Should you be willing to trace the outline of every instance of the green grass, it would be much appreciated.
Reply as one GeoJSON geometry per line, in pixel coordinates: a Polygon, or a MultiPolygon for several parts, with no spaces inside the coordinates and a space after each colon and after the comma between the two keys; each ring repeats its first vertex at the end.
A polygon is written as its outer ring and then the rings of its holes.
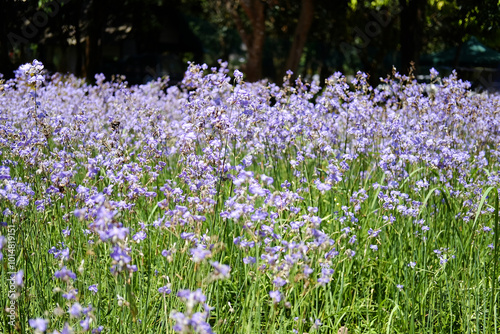
{"type": "MultiPolygon", "coordinates": [[[[51,328],[61,328],[66,320],[78,327],[68,316],[58,317],[51,315],[57,304],[66,311],[70,303],[55,292],[56,287],[67,291],[68,287],[52,277],[60,264],[47,251],[62,241],[71,251],[70,260],[64,263],[78,275],[72,286],[78,290],[77,300],[83,305],[92,304],[96,324],[101,325],[110,333],[172,332],[173,321],[168,316],[172,309],[182,310],[183,306],[174,294],[162,296],[156,290],[170,281],[172,290],[202,288],[213,308],[210,322],[216,332],[288,333],[292,330],[314,332],[311,320],[321,319],[322,324],[317,331],[325,333],[334,332],[344,325],[353,333],[492,333],[498,330],[498,286],[496,282],[498,255],[484,246],[493,242],[498,246],[498,233],[493,236],[476,232],[481,223],[490,224],[498,232],[498,215],[479,215],[483,206],[492,206],[498,212],[497,195],[493,204],[487,204],[486,195],[495,193],[495,188],[485,190],[477,216],[467,224],[455,217],[461,210],[460,199],[450,198],[446,190],[437,195],[434,190],[445,188],[440,185],[416,195],[408,185],[418,176],[433,173],[424,166],[414,168],[399,190],[424,203],[420,216],[431,229],[425,233],[426,240],[415,234],[421,225],[414,225],[413,218],[394,213],[395,223],[382,219],[386,213],[376,198],[377,191],[355,176],[362,166],[371,163],[368,156],[365,161],[355,161],[351,167],[349,181],[338,184],[337,188],[322,195],[314,187],[302,205],[318,206],[320,217],[326,217],[323,230],[334,238],[340,255],[333,260],[333,281],[325,286],[318,285],[313,278],[302,280],[296,269],[292,270],[284,292],[287,304],[272,304],[268,293],[272,288],[270,275],[242,263],[245,253],[233,244],[233,238],[242,234],[240,222],[222,219],[215,212],[196,228],[201,233],[207,232],[216,246],[214,259],[231,267],[231,280],[210,282],[210,266],[205,262],[196,265],[190,260],[189,247],[179,234],[185,230],[180,226],[160,230],[150,229],[146,240],[132,248],[132,263],[139,267],[134,275],[112,275],[109,244],[103,243],[88,244],[89,237],[82,232],[88,226],[73,215],[75,190],[67,187],[64,199],[56,199],[51,207],[42,213],[37,213],[35,207],[20,214],[4,217],[5,223],[19,227],[16,234],[17,268],[25,272],[24,287],[19,298],[18,330],[7,326],[8,320],[4,312],[0,318],[5,332],[28,332],[27,319],[44,316],[51,319],[51,328]],[[361,188],[367,189],[368,197],[360,209],[356,245],[352,246],[341,236],[339,218],[341,205],[348,205],[350,194],[361,188]],[[162,249],[176,249],[171,262],[160,255],[162,249]],[[368,237],[368,228],[383,230],[377,239],[368,237]],[[356,248],[357,255],[353,258],[343,255],[348,248],[356,248]],[[440,249],[448,262],[441,265],[435,249],[440,249]],[[99,283],[99,294],[93,295],[87,287],[99,283]],[[70,226],[71,237],[62,237],[61,230],[70,226]],[[118,307],[118,295],[126,299],[127,306],[118,307]],[[374,252],[368,246],[377,241],[380,250],[374,252]],[[414,268],[407,266],[411,262],[417,262],[414,268]]],[[[121,213],[119,218],[126,227],[138,228],[138,222],[151,222],[159,214],[154,202],[161,199],[139,201],[133,211],[121,213]]],[[[284,160],[273,160],[268,169],[254,168],[255,172],[273,175],[275,187],[291,177],[284,160]]],[[[20,164],[13,172],[21,179],[31,178],[36,193],[44,191],[37,185],[44,184],[35,171],[20,164]]],[[[232,193],[231,181],[221,182],[216,210],[220,212],[223,203],[232,193]]],[[[161,174],[160,180],[173,178],[180,169],[173,158],[169,163],[173,171],[161,174]]],[[[3,261],[1,296],[7,296],[7,268],[3,261]]],[[[381,170],[369,170],[371,180],[384,180],[381,170]]],[[[304,165],[303,174],[312,174],[317,160],[304,165]]],[[[283,226],[291,219],[289,212],[282,212],[279,218],[283,226]]],[[[257,246],[249,252],[258,259],[264,250],[257,246]]],[[[281,230],[284,238],[293,240],[299,238],[281,230]]],[[[322,260],[312,253],[312,263],[322,260]]],[[[106,181],[94,183],[100,187],[106,185],[106,181]]]]}

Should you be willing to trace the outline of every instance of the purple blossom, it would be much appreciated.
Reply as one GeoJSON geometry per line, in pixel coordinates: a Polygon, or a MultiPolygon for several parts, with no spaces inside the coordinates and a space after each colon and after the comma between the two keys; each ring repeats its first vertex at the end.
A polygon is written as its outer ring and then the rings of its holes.
{"type": "Polygon", "coordinates": [[[275,304],[280,302],[282,298],[281,292],[277,290],[275,291],[270,291],[269,294],[271,298],[275,304]]]}
{"type": "Polygon", "coordinates": [[[198,246],[198,247],[190,249],[190,252],[192,256],[192,258],[191,258],[193,262],[198,263],[202,261],[206,258],[210,256],[211,256],[211,252],[208,250],[207,250],[201,246],[198,246]]]}
{"type": "Polygon", "coordinates": [[[68,228],[62,230],[62,234],[67,237],[70,236],[71,232],[71,230],[68,226],[68,228]]]}
{"type": "Polygon", "coordinates": [[[68,313],[73,317],[78,318],[79,318],[83,315],[82,314],[83,309],[79,303],[74,303],[69,309],[68,313]]]}
{"type": "Polygon", "coordinates": [[[76,296],[78,292],[78,289],[71,289],[66,293],[64,293],[63,292],[62,297],[68,300],[72,300],[76,299],[76,296]]]}
{"type": "Polygon", "coordinates": [[[98,284],[92,284],[94,285],[90,285],[88,288],[89,292],[90,290],[94,295],[98,293],[98,284]]]}
{"type": "Polygon", "coordinates": [[[170,294],[171,292],[170,286],[168,285],[165,286],[161,287],[158,290],[158,292],[161,294],[170,294]]]}
{"type": "Polygon", "coordinates": [[[70,270],[65,267],[67,266],[62,266],[64,267],[60,270],[55,272],[54,276],[64,281],[69,281],[69,279],[73,279],[72,280],[76,279],[76,274],[74,273],[70,270]]]}
{"type": "Polygon", "coordinates": [[[42,318],[37,318],[35,319],[30,319],[29,321],[29,325],[37,331],[40,332],[45,332],[47,328],[49,321],[42,318]]]}
{"type": "Polygon", "coordinates": [[[211,265],[214,269],[214,276],[217,278],[226,279],[230,278],[230,273],[231,269],[228,265],[220,264],[219,262],[215,261],[210,263],[211,265]]]}
{"type": "Polygon", "coordinates": [[[138,232],[133,236],[133,240],[137,242],[138,243],[139,243],[143,240],[145,240],[147,236],[145,232],[144,231],[140,231],[138,232]]]}
{"type": "Polygon", "coordinates": [[[287,283],[287,281],[280,277],[276,277],[273,281],[273,285],[278,288],[279,288],[283,286],[287,283]]]}

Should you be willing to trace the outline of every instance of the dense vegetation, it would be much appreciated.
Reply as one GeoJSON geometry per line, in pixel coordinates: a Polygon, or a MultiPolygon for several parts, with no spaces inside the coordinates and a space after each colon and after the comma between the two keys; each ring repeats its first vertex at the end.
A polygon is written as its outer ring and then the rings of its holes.
{"type": "Polygon", "coordinates": [[[476,94],[454,75],[442,79],[432,70],[432,84],[422,84],[395,71],[376,88],[370,86],[361,72],[351,84],[338,72],[329,77],[324,84],[285,80],[283,87],[267,82],[245,83],[239,70],[229,76],[225,62],[217,68],[191,64],[181,84],[169,87],[166,79],[128,88],[126,82],[106,82],[98,75],[94,86],[72,76],[43,77],[40,62],[22,66],[0,89],[0,200],[3,216],[0,228],[1,274],[0,325],[4,333],[54,332],[153,333],[165,332],[202,333],[336,333],[342,326],[352,333],[491,333],[499,331],[498,207],[500,98],[496,95],[476,94]]]}

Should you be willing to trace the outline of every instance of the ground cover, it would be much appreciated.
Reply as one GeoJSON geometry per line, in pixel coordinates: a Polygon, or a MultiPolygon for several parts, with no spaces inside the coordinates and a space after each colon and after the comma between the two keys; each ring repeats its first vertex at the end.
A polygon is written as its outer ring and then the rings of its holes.
{"type": "Polygon", "coordinates": [[[395,72],[375,89],[367,84],[366,75],[360,72],[350,86],[340,73],[335,73],[323,83],[286,80],[281,88],[269,82],[245,83],[239,70],[230,74],[224,62],[217,69],[191,63],[181,84],[169,87],[167,79],[129,88],[122,79],[107,83],[101,75],[94,86],[72,76],[43,76],[43,65],[37,62],[20,67],[15,78],[0,85],[0,185],[1,221],[0,328],[6,333],[50,332],[135,333],[335,333],[343,327],[351,333],[491,333],[499,331],[498,205],[500,96],[474,93],[454,75],[441,79],[431,70],[432,83],[420,84],[395,72]]]}

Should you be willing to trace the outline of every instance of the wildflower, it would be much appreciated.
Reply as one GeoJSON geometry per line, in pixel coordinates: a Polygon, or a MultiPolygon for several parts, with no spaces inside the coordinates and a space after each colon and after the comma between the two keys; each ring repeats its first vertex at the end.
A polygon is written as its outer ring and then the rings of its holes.
{"type": "Polygon", "coordinates": [[[71,232],[71,230],[68,226],[68,228],[62,230],[62,234],[67,237],[70,236],[71,232]]]}
{"type": "Polygon", "coordinates": [[[439,74],[439,73],[433,66],[430,70],[430,74],[431,80],[436,78],[439,74]]]}
{"type": "Polygon", "coordinates": [[[4,259],[3,258],[3,255],[2,250],[7,243],[6,238],[2,235],[0,235],[0,260],[4,259]]]}
{"type": "Polygon", "coordinates": [[[269,294],[274,303],[276,304],[280,302],[282,298],[281,292],[277,290],[278,291],[270,291],[269,294]]]}
{"type": "Polygon", "coordinates": [[[11,279],[14,283],[16,287],[22,287],[24,283],[23,282],[24,275],[23,270],[19,270],[19,271],[11,276],[11,279]]]}
{"type": "Polygon", "coordinates": [[[315,329],[319,329],[319,328],[322,324],[323,323],[319,320],[321,319],[316,319],[314,322],[312,327],[315,329]]]}
{"type": "Polygon", "coordinates": [[[167,286],[160,287],[158,290],[159,293],[164,294],[170,294],[171,292],[170,286],[169,285],[165,285],[167,286]]]}
{"type": "Polygon", "coordinates": [[[89,329],[90,323],[90,319],[91,318],[87,317],[86,318],[80,321],[80,325],[84,331],[88,331],[89,329]]]}
{"type": "Polygon", "coordinates": [[[60,270],[55,272],[54,276],[64,281],[69,281],[69,279],[76,279],[76,274],[75,274],[70,270],[65,267],[67,266],[65,266],[60,270]]]}
{"type": "Polygon", "coordinates": [[[64,293],[63,292],[62,297],[68,300],[71,300],[76,299],[76,296],[78,292],[78,289],[71,289],[66,293],[64,293]]]}
{"type": "Polygon", "coordinates": [[[211,255],[211,252],[203,248],[203,246],[197,246],[199,247],[195,248],[190,249],[190,250],[192,257],[192,261],[196,263],[198,263],[200,262],[211,255]]]}
{"type": "Polygon", "coordinates": [[[215,261],[210,263],[215,270],[214,275],[215,279],[216,278],[226,279],[230,277],[230,273],[231,269],[228,265],[220,264],[219,262],[215,261]]]}
{"type": "Polygon", "coordinates": [[[133,236],[133,240],[137,242],[138,243],[139,243],[143,240],[146,239],[147,236],[145,232],[144,231],[140,231],[138,232],[133,236]]]}
{"type": "Polygon", "coordinates": [[[88,287],[89,292],[90,291],[95,295],[98,291],[98,284],[94,284],[88,287]]]}
{"type": "Polygon", "coordinates": [[[38,332],[42,332],[42,333],[46,331],[48,324],[48,320],[46,320],[42,318],[38,318],[34,319],[30,319],[28,324],[38,332]]]}
{"type": "Polygon", "coordinates": [[[273,285],[279,288],[280,287],[284,286],[287,282],[286,280],[280,277],[276,277],[273,281],[273,285]]]}
{"type": "Polygon", "coordinates": [[[24,64],[19,67],[19,72],[20,74],[28,77],[28,82],[30,85],[34,85],[36,87],[40,86],[44,81],[45,80],[43,74],[42,76],[42,72],[44,68],[43,64],[39,61],[35,59],[36,60],[33,60],[31,64],[29,63],[24,64]]]}
{"type": "Polygon", "coordinates": [[[97,334],[102,332],[104,328],[103,326],[98,326],[98,327],[93,329],[92,332],[92,334],[97,334]]]}
{"type": "Polygon", "coordinates": [[[7,166],[0,166],[0,180],[2,180],[7,179],[7,180],[11,178],[10,173],[10,168],[7,166]]]}
{"type": "Polygon", "coordinates": [[[74,303],[69,309],[68,313],[73,317],[76,318],[80,318],[82,314],[82,311],[83,309],[79,303],[74,303]]]}

